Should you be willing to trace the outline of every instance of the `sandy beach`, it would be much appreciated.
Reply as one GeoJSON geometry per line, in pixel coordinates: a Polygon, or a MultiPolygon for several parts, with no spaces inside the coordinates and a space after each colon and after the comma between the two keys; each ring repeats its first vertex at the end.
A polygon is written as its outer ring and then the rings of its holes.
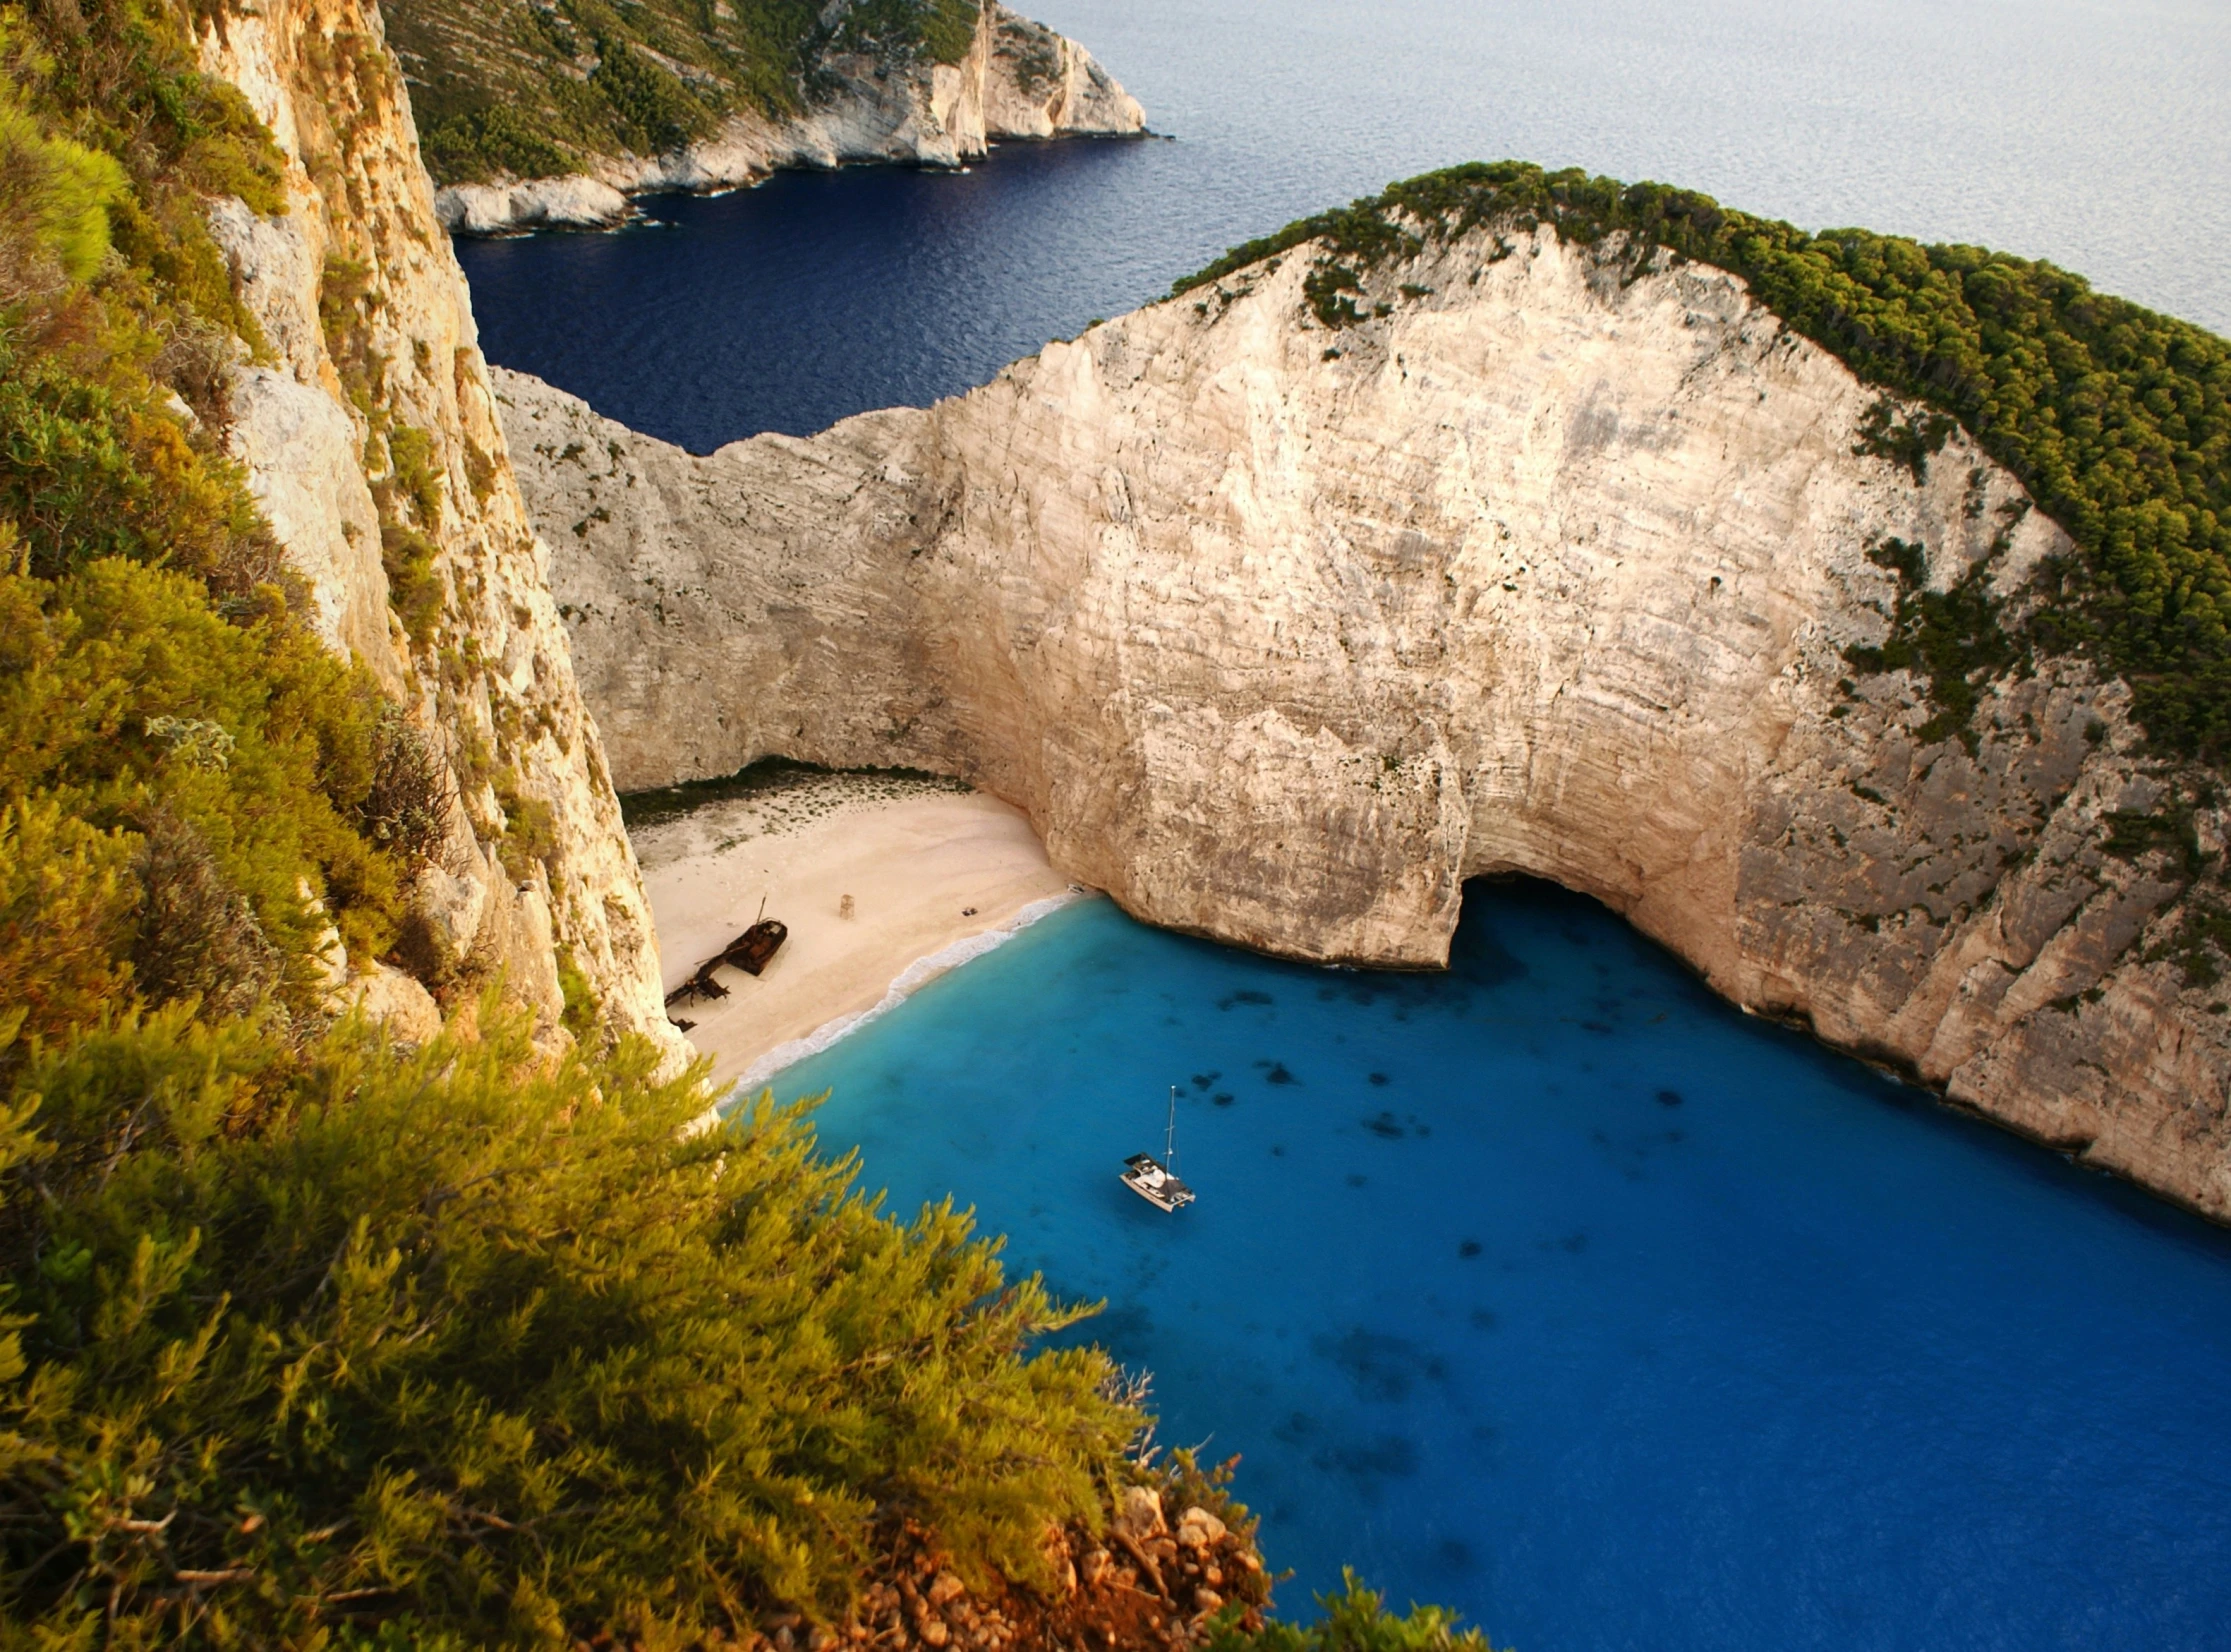
{"type": "Polygon", "coordinates": [[[758,979],[726,966],[717,974],[729,997],[678,1004],[671,1011],[698,1050],[713,1059],[717,1084],[760,1078],[806,1050],[786,1048],[878,1007],[897,984],[902,993],[996,943],[1006,932],[1073,896],[1020,812],[996,799],[941,782],[882,775],[794,774],[752,793],[699,804],[685,813],[630,829],[656,919],[666,987],[670,992],[756,919],[764,896],[766,915],[788,925],[789,939],[758,979]]]}

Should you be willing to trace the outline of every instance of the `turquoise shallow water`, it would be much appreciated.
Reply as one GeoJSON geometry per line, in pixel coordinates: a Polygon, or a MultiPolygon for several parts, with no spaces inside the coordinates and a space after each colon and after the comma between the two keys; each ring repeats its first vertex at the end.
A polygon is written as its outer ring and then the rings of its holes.
{"type": "Polygon", "coordinates": [[[904,1210],[951,1193],[1064,1294],[1109,1302],[1087,1332],[1154,1376],[1165,1441],[1244,1454],[1239,1491],[1260,1510],[1289,1611],[1352,1563],[1393,1596],[1452,1603],[1518,1649],[2217,1648],[2231,1642],[2231,1237],[1718,1003],[1666,955],[1587,900],[1524,884],[1472,886],[1448,976],[1332,972],[1278,963],[1138,926],[1103,901],[1067,909],[777,1080],[783,1097],[832,1089],[819,1128],[904,1210]],[[1179,1167],[1202,1198],[1176,1218],[1155,1212],[1114,1180],[1123,1155],[1159,1145],[1167,1084],[1180,1084],[1179,1167]]]}

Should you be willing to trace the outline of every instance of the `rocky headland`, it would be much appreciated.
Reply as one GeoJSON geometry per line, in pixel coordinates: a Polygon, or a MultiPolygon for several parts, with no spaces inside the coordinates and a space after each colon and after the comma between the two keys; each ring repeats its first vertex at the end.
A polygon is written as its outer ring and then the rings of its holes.
{"type": "Polygon", "coordinates": [[[704,136],[647,155],[626,151],[588,157],[582,170],[555,176],[452,183],[436,190],[436,210],[445,228],[467,234],[504,233],[540,227],[594,228],[624,222],[631,214],[630,196],[663,191],[711,191],[756,183],[778,170],[881,162],[954,169],[984,156],[995,141],[1141,135],[1146,119],[1140,104],[1079,44],[994,2],[977,8],[970,46],[956,62],[837,49],[817,59],[814,91],[795,112],[772,114],[750,106],[729,114],[704,136]]]}
{"type": "Polygon", "coordinates": [[[1297,958],[1417,968],[1443,963],[1467,877],[1526,872],[1593,894],[1678,953],[1730,1000],[1907,1073],[2003,1123],[2217,1217],[2231,1216],[2231,1028],[2210,969],[2169,955],[2202,891],[2164,838],[2127,827],[2176,815],[2202,862],[2222,846],[2221,812],[2183,806],[2179,765],[2148,753],[2124,683],[2076,657],[2026,657],[1975,671],[1965,716],[1947,714],[1926,671],[1886,659],[1928,594],[1982,594],[2014,623],[2072,548],[2011,475],[1957,430],[1903,451],[1881,433],[1926,428],[1927,411],[1883,396],[1756,301],[1740,277],[1616,235],[1588,244],[1509,220],[1420,241],[1362,275],[1338,325],[1326,317],[1325,255],[1302,244],[1018,363],[986,387],[933,408],[864,414],[809,440],[766,435],[700,458],[628,431],[535,380],[498,371],[495,391],[583,686],[624,789],[729,773],[769,753],[834,765],[906,764],[965,778],[1026,810],[1058,868],[1150,921],[1297,958]]]}

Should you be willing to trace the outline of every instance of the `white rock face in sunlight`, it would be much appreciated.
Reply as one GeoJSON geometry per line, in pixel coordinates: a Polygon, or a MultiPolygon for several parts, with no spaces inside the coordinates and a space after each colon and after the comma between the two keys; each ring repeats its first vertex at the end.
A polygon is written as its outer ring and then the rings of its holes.
{"type": "Polygon", "coordinates": [[[1057,868],[1154,922],[1300,958],[1428,967],[1444,961],[1466,877],[1524,871],[1594,894],[1682,955],[1728,998],[1915,1073],[1963,1102],[2219,1215],[2231,1214],[2231,1036],[2170,964],[2146,964],[2144,940],[2179,918],[2179,890],[2100,850],[2107,811],[2149,808],[2160,784],[2137,754],[2123,688],[2064,661],[1987,685],[1967,743],[1929,736],[1926,683],[1853,670],[1844,649],[1885,640],[1896,577],[1867,554],[1891,536],[1924,544],[1939,588],[1978,564],[2017,606],[2040,559],[2067,546],[2009,476],[1959,437],[1916,477],[1854,447],[1875,393],[1756,304],[1730,274],[1506,232],[1507,256],[1484,231],[1370,277],[1365,325],[1328,333],[1301,301],[1306,250],[1052,346],[963,398],[854,418],[811,440],[764,436],[701,459],[636,435],[533,379],[495,374],[500,409],[615,778],[629,788],[729,772],[768,753],[839,765],[906,764],[964,777],[1027,811],[1057,868]]]}
{"type": "Polygon", "coordinates": [[[595,995],[609,1023],[686,1054],[665,1017],[651,915],[547,583],[546,550],[536,542],[503,446],[462,273],[438,224],[409,109],[374,6],[353,0],[272,0],[254,12],[229,13],[200,36],[203,70],[238,87],[280,143],[289,210],[265,218],[237,199],[212,203],[208,222],[266,352],[235,367],[225,439],[312,605],[311,621],[329,648],[362,661],[448,769],[453,791],[448,839],[416,879],[413,919],[428,937],[417,980],[371,958],[340,959],[339,1001],[358,1003],[410,1040],[425,1037],[442,1012],[430,984],[459,1008],[498,977],[552,1049],[564,1044],[561,954],[595,995]],[[368,407],[386,428],[418,431],[441,503],[423,528],[440,612],[433,630],[414,640],[393,611],[375,488],[396,485],[368,407]],[[329,279],[348,269],[368,295],[362,346],[378,370],[351,372],[319,318],[329,279]],[[335,36],[368,44],[389,74],[336,83],[322,49],[335,36]],[[521,856],[505,839],[520,815],[537,820],[537,853],[521,856]]]}

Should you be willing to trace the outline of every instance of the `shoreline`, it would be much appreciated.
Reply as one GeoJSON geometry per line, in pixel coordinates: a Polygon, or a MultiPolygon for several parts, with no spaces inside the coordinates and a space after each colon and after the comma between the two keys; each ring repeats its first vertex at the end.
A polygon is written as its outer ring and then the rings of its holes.
{"type": "Polygon", "coordinates": [[[1009,804],[950,782],[910,775],[787,773],[631,829],[660,942],[664,991],[674,992],[764,911],[789,929],[781,948],[757,978],[725,965],[715,975],[721,995],[675,1002],[668,1012],[694,1050],[710,1059],[719,1108],[880,1016],[947,971],[989,952],[1044,917],[1090,895],[1053,869],[1027,818],[1009,804]]]}
{"type": "Polygon", "coordinates": [[[756,1090],[765,1091],[785,1069],[825,1050],[895,1008],[936,979],[995,950],[1045,918],[1078,903],[1100,897],[1076,884],[1065,891],[1028,904],[1005,923],[961,938],[910,963],[895,977],[880,1000],[868,1009],[842,1015],[798,1039],[790,1040],[763,1053],[738,1076],[715,1102],[715,1111],[725,1115],[756,1090]]]}
{"type": "Polygon", "coordinates": [[[959,171],[987,155],[994,141],[1144,136],[1146,112],[1081,44],[997,4],[986,3],[977,12],[972,43],[963,59],[946,66],[912,62],[898,69],[848,50],[826,57],[821,67],[835,80],[818,102],[790,113],[741,108],[696,138],[662,154],[583,154],[584,170],[551,178],[437,185],[436,217],[450,233],[497,233],[541,226],[588,227],[633,217],[635,197],[665,189],[703,190],[750,186],[782,170],[892,163],[959,171]]]}
{"type": "Polygon", "coordinates": [[[810,158],[782,162],[762,171],[719,182],[657,181],[623,186],[591,172],[495,182],[436,185],[437,201],[445,230],[455,238],[492,241],[526,239],[544,235],[599,235],[670,226],[642,204],[664,198],[715,199],[760,188],[786,173],[832,174],[858,170],[887,169],[965,176],[1006,147],[1035,147],[1072,141],[1114,142],[1177,141],[1176,135],[1143,128],[1133,131],[1006,135],[988,143],[985,154],[951,162],[916,157],[864,155],[826,161],[810,158]],[[487,210],[499,195],[515,215],[497,220],[487,210]]]}

